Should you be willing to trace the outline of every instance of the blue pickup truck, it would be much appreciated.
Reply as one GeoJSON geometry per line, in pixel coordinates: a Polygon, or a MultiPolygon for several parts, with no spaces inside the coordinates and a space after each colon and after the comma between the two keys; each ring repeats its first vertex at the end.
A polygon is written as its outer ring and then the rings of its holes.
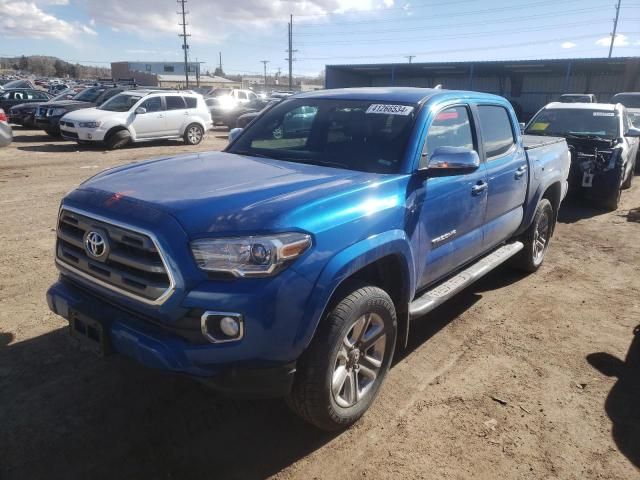
{"type": "Polygon", "coordinates": [[[412,323],[506,260],[532,273],[543,262],[566,189],[571,158],[564,138],[522,136],[511,105],[501,97],[481,93],[412,88],[358,88],[301,94],[276,103],[241,131],[234,130],[226,151],[188,154],[110,169],[89,179],[62,199],[57,226],[56,263],[61,275],[46,295],[51,310],[69,320],[71,334],[100,354],[122,353],[149,367],[193,377],[231,395],[284,396],[294,411],[319,428],[334,430],[353,424],[371,405],[390,366],[396,345],[404,347],[412,323]]]}

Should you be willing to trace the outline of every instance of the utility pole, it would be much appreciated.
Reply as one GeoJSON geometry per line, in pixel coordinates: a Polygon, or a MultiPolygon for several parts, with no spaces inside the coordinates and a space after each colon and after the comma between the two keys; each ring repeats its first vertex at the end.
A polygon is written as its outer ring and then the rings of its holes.
{"type": "Polygon", "coordinates": [[[219,53],[219,71],[222,77],[223,68],[222,70],[222,55],[220,51],[219,53]]]}
{"type": "Polygon", "coordinates": [[[289,90],[293,91],[292,66],[293,60],[293,54],[298,50],[293,50],[293,15],[290,15],[290,21],[288,25],[288,57],[286,60],[288,61],[289,77],[289,90]]]}
{"type": "Polygon", "coordinates": [[[618,0],[618,2],[616,8],[616,15],[614,21],[614,26],[612,35],[611,40],[608,58],[611,58],[614,44],[616,36],[617,28],[621,3],[621,0],[618,0]]]}
{"type": "Polygon", "coordinates": [[[416,57],[415,55],[409,55],[404,57],[405,58],[407,58],[409,63],[412,63],[412,59],[416,57]]]}
{"type": "Polygon", "coordinates": [[[187,25],[186,20],[186,16],[189,12],[185,10],[185,6],[188,0],[177,0],[177,3],[181,5],[181,12],[177,12],[182,18],[182,23],[178,24],[182,27],[182,34],[177,35],[183,38],[183,43],[182,48],[184,52],[184,58],[185,80],[185,88],[189,88],[189,80],[188,73],[189,75],[188,60],[188,52],[189,46],[187,42],[187,38],[191,34],[187,34],[186,27],[187,25]]]}
{"type": "Polygon", "coordinates": [[[263,63],[264,71],[264,91],[266,94],[267,88],[267,64],[270,62],[267,60],[261,60],[261,63],[263,63]]]}

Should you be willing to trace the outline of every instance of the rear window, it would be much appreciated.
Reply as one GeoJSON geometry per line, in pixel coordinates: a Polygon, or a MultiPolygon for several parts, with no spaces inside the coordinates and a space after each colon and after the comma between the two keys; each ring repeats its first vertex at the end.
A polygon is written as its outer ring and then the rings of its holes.
{"type": "Polygon", "coordinates": [[[188,109],[193,109],[197,107],[197,99],[194,97],[183,97],[186,103],[188,109]]]}
{"type": "Polygon", "coordinates": [[[484,148],[486,157],[490,158],[502,155],[509,151],[515,143],[512,126],[508,112],[505,108],[498,106],[478,106],[484,148]]]}
{"type": "Polygon", "coordinates": [[[185,109],[185,103],[182,96],[167,96],[166,98],[165,96],[167,109],[168,110],[185,109]]]}
{"type": "Polygon", "coordinates": [[[616,94],[611,98],[611,103],[620,103],[627,108],[640,108],[640,94],[635,95],[625,94],[616,94]]]}

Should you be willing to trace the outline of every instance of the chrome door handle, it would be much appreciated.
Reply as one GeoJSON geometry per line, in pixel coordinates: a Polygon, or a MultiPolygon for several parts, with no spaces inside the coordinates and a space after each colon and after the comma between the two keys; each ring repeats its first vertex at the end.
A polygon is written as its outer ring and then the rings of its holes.
{"type": "Polygon", "coordinates": [[[488,186],[489,185],[485,182],[478,182],[477,184],[472,187],[472,193],[474,196],[480,194],[486,190],[487,190],[488,186]]]}
{"type": "Polygon", "coordinates": [[[527,166],[522,166],[518,168],[515,173],[515,178],[518,179],[522,177],[525,173],[527,170],[527,166]]]}

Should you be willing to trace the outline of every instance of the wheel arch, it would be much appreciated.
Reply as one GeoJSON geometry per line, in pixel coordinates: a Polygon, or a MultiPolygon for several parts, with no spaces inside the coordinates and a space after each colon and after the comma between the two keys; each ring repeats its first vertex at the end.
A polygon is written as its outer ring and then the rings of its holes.
{"type": "Polygon", "coordinates": [[[126,126],[122,125],[116,125],[112,127],[111,127],[104,136],[103,141],[107,141],[112,135],[120,131],[128,131],[132,138],[134,140],[135,136],[126,126]]]}
{"type": "Polygon", "coordinates": [[[413,256],[408,239],[403,231],[396,230],[365,239],[338,253],[327,263],[320,276],[306,310],[306,317],[311,319],[299,328],[295,340],[297,346],[303,350],[307,348],[326,312],[344,295],[354,281],[366,283],[380,287],[388,293],[395,305],[398,321],[398,339],[404,346],[408,334],[409,326],[408,306],[415,288],[415,278],[413,256]]]}

